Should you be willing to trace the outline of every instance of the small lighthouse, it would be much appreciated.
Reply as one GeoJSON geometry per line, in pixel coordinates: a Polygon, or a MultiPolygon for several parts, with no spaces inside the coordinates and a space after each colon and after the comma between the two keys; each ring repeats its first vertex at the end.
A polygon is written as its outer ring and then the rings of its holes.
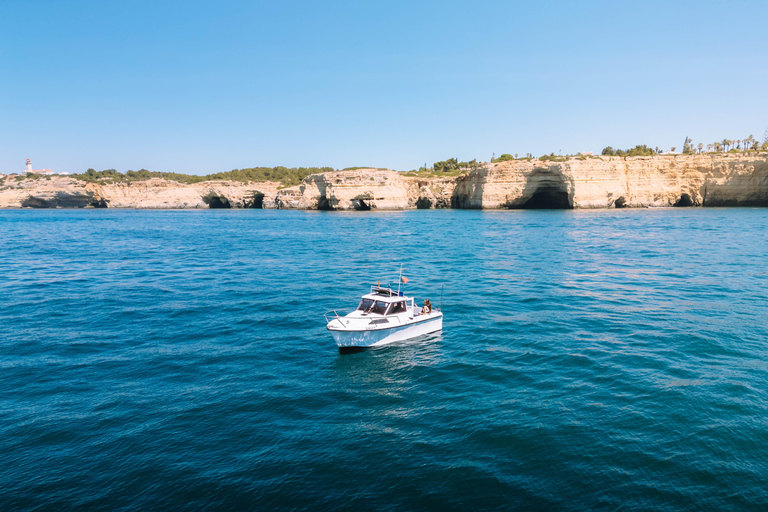
{"type": "Polygon", "coordinates": [[[26,174],[28,173],[32,173],[33,171],[31,162],[29,158],[26,159],[26,164],[24,173],[26,174]]]}

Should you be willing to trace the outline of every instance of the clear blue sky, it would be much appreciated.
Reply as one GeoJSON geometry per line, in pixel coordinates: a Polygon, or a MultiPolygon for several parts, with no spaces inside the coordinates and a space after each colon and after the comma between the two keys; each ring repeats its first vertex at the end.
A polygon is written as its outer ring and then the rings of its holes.
{"type": "Polygon", "coordinates": [[[254,166],[375,166],[406,170],[449,157],[486,160],[494,153],[571,153],[640,144],[681,147],[686,135],[698,142],[763,135],[768,125],[768,1],[589,2],[435,1],[322,2],[318,1],[65,1],[3,0],[0,4],[0,172],[20,172],[28,156],[36,167],[79,173],[90,167],[204,173],[254,166]]]}

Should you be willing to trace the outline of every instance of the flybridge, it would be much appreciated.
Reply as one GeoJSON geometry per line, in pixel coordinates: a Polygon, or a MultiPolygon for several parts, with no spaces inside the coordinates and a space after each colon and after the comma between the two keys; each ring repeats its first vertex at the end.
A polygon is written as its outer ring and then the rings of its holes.
{"type": "Polygon", "coordinates": [[[387,287],[382,287],[379,285],[371,285],[371,294],[389,297],[397,296],[401,297],[404,296],[404,292],[397,290],[393,290],[387,287]]]}

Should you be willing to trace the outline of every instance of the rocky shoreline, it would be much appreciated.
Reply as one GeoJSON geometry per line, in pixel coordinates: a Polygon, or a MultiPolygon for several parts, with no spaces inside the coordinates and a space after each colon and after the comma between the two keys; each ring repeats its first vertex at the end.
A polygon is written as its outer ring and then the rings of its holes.
{"type": "Polygon", "coordinates": [[[360,169],[309,175],[299,186],[283,188],[276,182],[246,183],[227,181],[209,181],[189,185],[162,179],[152,179],[127,183],[90,183],[67,177],[26,179],[10,176],[0,179],[0,208],[126,208],[149,209],[256,208],[325,210],[390,210],[444,208],[474,209],[601,208],[690,206],[768,206],[768,152],[754,154],[736,153],[689,155],[661,155],[646,157],[575,157],[558,161],[531,159],[485,164],[456,177],[420,177],[382,169],[360,169]]]}

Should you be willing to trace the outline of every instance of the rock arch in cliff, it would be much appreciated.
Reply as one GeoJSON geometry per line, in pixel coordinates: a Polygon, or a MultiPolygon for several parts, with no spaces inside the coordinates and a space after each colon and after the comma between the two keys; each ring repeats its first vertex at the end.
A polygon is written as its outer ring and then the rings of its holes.
{"type": "Polygon", "coordinates": [[[512,209],[573,209],[573,186],[570,179],[556,166],[545,168],[537,168],[526,177],[526,183],[519,200],[507,206],[512,209]]]}
{"type": "Polygon", "coordinates": [[[365,194],[360,194],[353,198],[350,203],[353,209],[357,211],[369,211],[373,208],[375,208],[375,204],[373,202],[374,197],[370,194],[364,193],[365,194]]]}
{"type": "Polygon", "coordinates": [[[363,199],[359,199],[359,200],[354,201],[354,206],[353,206],[356,211],[367,211],[371,210],[372,207],[370,203],[363,199]]]}

